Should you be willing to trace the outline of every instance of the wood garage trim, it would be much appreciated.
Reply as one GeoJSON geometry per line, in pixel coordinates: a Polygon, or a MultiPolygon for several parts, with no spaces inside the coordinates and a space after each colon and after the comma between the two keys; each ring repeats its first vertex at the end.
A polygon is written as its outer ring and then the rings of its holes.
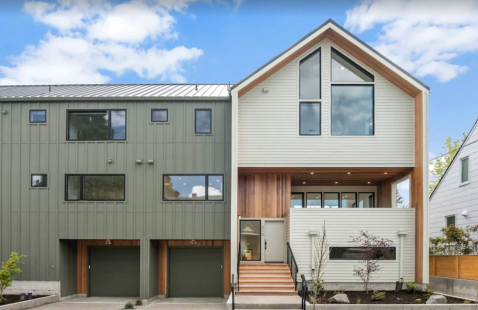
{"type": "Polygon", "coordinates": [[[229,295],[231,290],[231,279],[230,240],[195,240],[191,242],[193,240],[159,240],[159,273],[158,277],[159,281],[159,295],[168,295],[168,264],[167,260],[168,254],[168,247],[222,247],[223,251],[223,295],[229,295]]]}

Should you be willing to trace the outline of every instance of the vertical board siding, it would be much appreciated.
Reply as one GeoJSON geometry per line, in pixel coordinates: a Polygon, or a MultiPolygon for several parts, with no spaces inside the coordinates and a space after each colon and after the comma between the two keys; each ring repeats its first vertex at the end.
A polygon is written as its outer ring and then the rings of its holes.
{"type": "Polygon", "coordinates": [[[414,102],[412,98],[390,82],[326,39],[302,55],[304,56],[320,47],[322,56],[322,95],[321,136],[299,136],[298,67],[300,57],[294,60],[239,98],[238,161],[240,167],[283,166],[384,166],[395,167],[414,166],[414,102]],[[331,136],[330,49],[332,45],[375,76],[375,136],[331,136]],[[263,93],[262,88],[267,88],[269,93],[263,93]]]}
{"type": "MultiPolygon", "coordinates": [[[[382,268],[373,278],[371,282],[393,283],[399,279],[400,240],[397,234],[398,231],[405,231],[409,234],[404,238],[404,257],[403,268],[405,281],[414,281],[414,254],[415,248],[414,225],[415,209],[290,209],[286,226],[290,226],[289,231],[290,244],[299,268],[299,274],[304,274],[309,281],[311,277],[312,260],[311,247],[311,238],[308,231],[321,231],[325,221],[326,231],[330,246],[345,247],[355,246],[350,243],[351,238],[359,235],[360,231],[366,231],[375,236],[391,239],[396,249],[397,259],[392,261],[379,261],[382,268]]],[[[331,283],[360,283],[359,279],[353,276],[354,265],[359,265],[358,261],[346,260],[329,260],[324,273],[324,281],[331,283]]]]}
{"type": "Polygon", "coordinates": [[[44,101],[40,102],[0,102],[0,110],[7,110],[8,114],[0,116],[0,260],[5,261],[12,250],[27,255],[22,273],[17,276],[17,280],[56,280],[60,278],[58,266],[60,239],[135,239],[144,241],[154,239],[215,239],[222,240],[230,238],[231,112],[231,103],[227,101],[44,101]],[[66,142],[67,122],[67,109],[127,109],[127,141],[94,141],[66,142]],[[225,201],[209,202],[162,202],[162,174],[224,174],[225,201]],[[104,174],[116,173],[126,175],[126,202],[65,202],[65,177],[67,173],[104,174]],[[194,108],[211,108],[213,112],[213,135],[194,135],[194,108]],[[169,123],[151,123],[151,108],[169,108],[169,123]],[[29,109],[47,109],[47,124],[29,124],[29,109]],[[48,188],[30,188],[30,173],[48,173],[48,188]],[[143,165],[135,164],[136,159],[143,159],[143,165]],[[148,158],[154,160],[153,166],[147,163],[148,158]],[[107,159],[112,159],[113,163],[109,164],[107,159]]]}
{"type": "Polygon", "coordinates": [[[429,227],[430,237],[442,236],[440,229],[446,226],[445,216],[451,215],[455,215],[456,226],[463,227],[470,225],[478,225],[478,129],[478,125],[475,124],[465,144],[446,174],[430,200],[429,206],[430,210],[429,215],[429,227]],[[469,177],[470,183],[466,185],[460,186],[461,171],[460,173],[461,166],[460,159],[465,157],[469,157],[469,177]],[[460,216],[464,211],[468,211],[468,217],[460,216]]]}

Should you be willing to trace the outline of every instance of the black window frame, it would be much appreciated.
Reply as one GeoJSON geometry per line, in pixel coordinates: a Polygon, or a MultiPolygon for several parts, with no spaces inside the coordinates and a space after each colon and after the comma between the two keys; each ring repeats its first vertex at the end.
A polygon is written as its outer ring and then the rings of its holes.
{"type": "Polygon", "coordinates": [[[253,262],[262,261],[262,242],[263,238],[262,233],[262,223],[261,219],[240,219],[239,224],[239,242],[241,239],[241,235],[242,231],[241,230],[241,223],[242,221],[247,222],[259,222],[259,239],[261,244],[260,249],[260,251],[259,260],[242,260],[242,249],[239,249],[240,252],[241,250],[241,255],[239,256],[241,260],[240,261],[248,262],[246,261],[253,262]]]}
{"type": "Polygon", "coordinates": [[[356,192],[340,192],[340,208],[343,208],[343,205],[342,201],[343,199],[342,195],[345,194],[353,194],[355,197],[355,207],[349,208],[345,208],[347,209],[351,209],[358,208],[358,193],[356,192]]]}
{"type": "Polygon", "coordinates": [[[321,102],[322,98],[322,57],[321,48],[319,47],[310,53],[306,56],[299,60],[299,71],[298,75],[299,83],[299,88],[298,92],[299,102],[310,101],[316,100],[321,102]],[[320,79],[319,86],[319,98],[309,99],[304,99],[300,98],[301,91],[300,74],[300,67],[302,62],[310,58],[316,54],[318,52],[320,53],[319,62],[319,75],[320,79]]]}
{"type": "MultiPolygon", "coordinates": [[[[325,195],[328,194],[337,194],[338,196],[338,209],[342,208],[341,207],[341,193],[339,192],[323,192],[323,197],[322,197],[323,199],[322,208],[326,209],[325,208],[325,195]]],[[[335,208],[326,208],[329,209],[337,209],[335,208]]]]}
{"type": "MultiPolygon", "coordinates": [[[[308,208],[308,204],[307,202],[308,200],[307,195],[310,194],[320,194],[321,199],[320,197],[321,204],[320,208],[324,208],[323,193],[324,192],[305,192],[305,199],[304,208],[308,208]]],[[[318,208],[309,208],[312,209],[320,209],[318,208]]],[[[319,199],[315,199],[313,200],[317,200],[319,199]]]]}
{"type": "Polygon", "coordinates": [[[94,201],[108,202],[110,201],[117,202],[126,201],[126,174],[65,174],[65,201],[68,202],[72,202],[85,201],[89,202],[94,201]],[[84,179],[85,176],[123,176],[124,180],[124,188],[123,186],[124,194],[124,199],[83,199],[83,195],[84,179]],[[79,176],[80,178],[80,186],[79,199],[68,199],[68,177],[71,176],[79,176]]]}
{"type": "Polygon", "coordinates": [[[168,174],[166,173],[162,175],[162,201],[167,202],[197,202],[201,203],[206,202],[224,202],[225,200],[226,188],[225,175],[223,174],[168,174]],[[175,199],[167,199],[165,196],[165,186],[164,177],[167,176],[204,176],[205,178],[205,199],[203,200],[191,200],[183,199],[179,200],[175,199]],[[220,200],[217,199],[213,200],[209,200],[209,185],[208,187],[209,181],[209,177],[212,176],[221,176],[223,180],[223,188],[222,199],[220,200]]]}
{"type": "Polygon", "coordinates": [[[454,226],[456,226],[456,215],[454,214],[449,214],[451,215],[446,215],[445,218],[445,223],[446,227],[449,227],[453,225],[454,226]],[[454,224],[448,224],[448,220],[451,218],[453,218],[453,220],[454,224]]]}
{"type": "Polygon", "coordinates": [[[48,182],[49,182],[48,178],[48,174],[44,173],[31,173],[30,184],[30,188],[48,188],[48,182]],[[46,181],[46,185],[44,186],[33,186],[33,177],[35,176],[42,176],[44,177],[46,181]]]}
{"type": "Polygon", "coordinates": [[[299,104],[299,135],[302,136],[321,136],[322,128],[322,120],[321,122],[322,116],[322,105],[320,101],[313,101],[315,102],[309,101],[311,102],[304,101],[300,101],[299,104]],[[301,128],[302,118],[302,114],[301,107],[302,109],[302,104],[318,104],[320,108],[319,123],[318,127],[319,129],[319,133],[317,134],[303,134],[301,128]]]}
{"type": "MultiPolygon", "coordinates": [[[[373,80],[370,82],[363,81],[363,83],[374,83],[375,81],[374,75],[369,72],[348,57],[346,56],[335,48],[331,47],[330,68],[330,82],[334,84],[335,83],[345,83],[348,81],[333,81],[332,70],[332,60],[333,62],[332,54],[335,53],[346,61],[358,70],[360,71],[367,76],[373,80]]],[[[353,83],[360,83],[360,81],[350,81],[353,83]]]]}
{"type": "Polygon", "coordinates": [[[66,114],[67,112],[66,119],[66,140],[74,142],[83,141],[126,141],[128,137],[128,124],[127,109],[83,109],[85,110],[79,109],[67,109],[66,114]],[[102,112],[106,112],[108,116],[108,128],[107,133],[108,139],[88,140],[74,139],[70,139],[69,135],[70,131],[69,129],[70,115],[72,113],[89,113],[87,112],[95,113],[102,112]],[[125,139],[111,139],[111,111],[125,111],[125,139]]]}
{"type": "MultiPolygon", "coordinates": [[[[305,205],[305,200],[306,192],[291,192],[291,196],[295,194],[299,194],[302,195],[302,208],[303,208],[307,207],[305,205]]],[[[300,208],[295,208],[298,209],[300,208]]],[[[292,201],[292,198],[291,199],[292,201]]]]}
{"type": "Polygon", "coordinates": [[[376,208],[376,204],[375,193],[373,192],[358,192],[357,195],[357,208],[362,209],[366,209],[368,208],[360,208],[359,205],[359,200],[360,194],[371,194],[372,196],[373,203],[373,207],[369,208],[369,209],[376,208]]]}
{"type": "Polygon", "coordinates": [[[213,113],[212,108],[195,108],[194,113],[194,129],[195,135],[212,135],[213,131],[213,113]],[[197,112],[200,111],[209,111],[210,115],[210,131],[208,132],[197,132],[197,112]]]}
{"type": "MultiPolygon", "coordinates": [[[[330,247],[329,248],[329,260],[338,261],[351,261],[364,260],[364,257],[358,258],[334,258],[332,257],[333,251],[333,249],[343,248],[352,249],[358,249],[363,248],[365,249],[367,247],[351,246],[332,246],[330,247]]],[[[392,259],[385,259],[371,258],[372,260],[387,261],[396,261],[397,259],[397,247],[393,246],[389,247],[376,247],[379,249],[383,249],[392,250],[392,251],[394,258],[392,259]]]]}
{"type": "Polygon", "coordinates": [[[47,110],[45,109],[30,109],[29,112],[29,123],[32,124],[43,124],[47,123],[47,110]],[[45,121],[32,121],[32,112],[44,112],[45,114],[45,121]]]}
{"type": "Polygon", "coordinates": [[[151,123],[168,123],[169,121],[169,109],[165,108],[157,108],[159,109],[154,108],[156,109],[151,109],[151,123]],[[166,111],[166,121],[154,121],[153,119],[153,115],[155,111],[166,111]]]}

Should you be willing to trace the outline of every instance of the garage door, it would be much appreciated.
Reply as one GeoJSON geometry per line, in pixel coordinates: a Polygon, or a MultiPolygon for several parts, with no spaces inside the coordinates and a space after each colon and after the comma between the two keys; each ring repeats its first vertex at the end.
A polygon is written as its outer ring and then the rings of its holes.
{"type": "Polygon", "coordinates": [[[169,248],[169,293],[170,297],[223,297],[222,282],[222,248],[169,248]]]}
{"type": "Polygon", "coordinates": [[[140,251],[139,247],[91,247],[89,250],[89,263],[90,267],[89,274],[89,296],[115,297],[140,297],[140,251]]]}

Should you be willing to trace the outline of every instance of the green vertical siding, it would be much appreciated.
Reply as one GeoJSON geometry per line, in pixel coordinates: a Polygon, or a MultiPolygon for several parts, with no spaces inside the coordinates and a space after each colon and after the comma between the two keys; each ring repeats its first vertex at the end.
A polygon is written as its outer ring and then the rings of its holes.
{"type": "Polygon", "coordinates": [[[77,294],[77,242],[74,240],[60,240],[59,245],[59,262],[58,266],[59,274],[59,278],[61,282],[61,296],[67,296],[77,294]]]}
{"type": "Polygon", "coordinates": [[[11,250],[28,255],[23,271],[19,278],[23,280],[59,280],[59,273],[56,269],[60,259],[60,239],[140,239],[143,244],[152,239],[230,239],[231,109],[230,102],[207,101],[203,102],[182,101],[160,102],[105,101],[99,102],[81,101],[75,102],[0,102],[1,109],[9,112],[0,116],[0,259],[5,260],[11,250]],[[127,141],[85,142],[66,142],[66,109],[119,109],[127,109],[127,141]],[[164,173],[205,173],[225,174],[225,202],[162,202],[162,177],[164,173]],[[66,173],[126,173],[126,202],[64,202],[65,177],[66,173]],[[213,135],[194,135],[194,108],[213,108],[213,135]],[[48,173],[48,189],[30,189],[30,173],[48,173]],[[169,108],[169,123],[150,123],[151,108],[169,108]],[[29,124],[29,109],[47,109],[47,124],[29,124]],[[135,164],[136,159],[143,159],[143,165],[135,164]],[[154,165],[147,164],[148,159],[154,159],[154,165]],[[113,163],[109,164],[107,159],[112,159],[113,163]]]}

